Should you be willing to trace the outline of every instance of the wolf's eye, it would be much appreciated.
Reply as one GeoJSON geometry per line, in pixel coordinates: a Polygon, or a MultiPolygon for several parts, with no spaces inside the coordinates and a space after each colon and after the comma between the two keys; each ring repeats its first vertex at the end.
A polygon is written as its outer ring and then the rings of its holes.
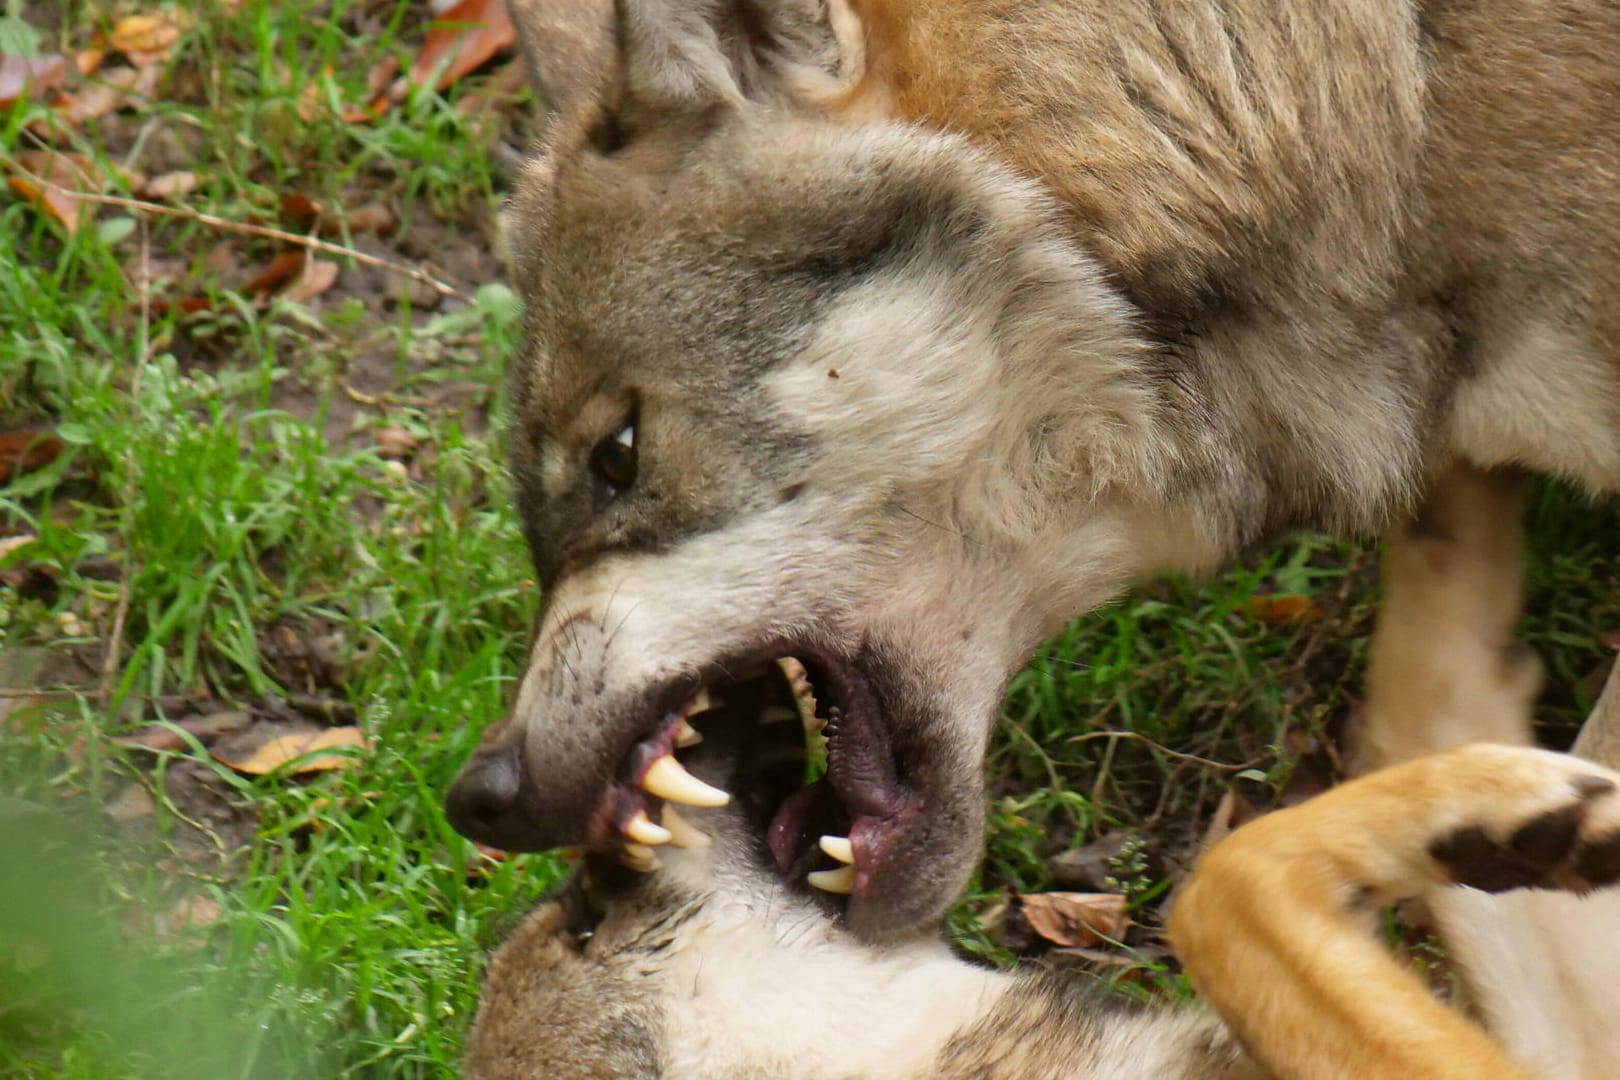
{"type": "Polygon", "coordinates": [[[637,470],[637,455],[634,423],[627,423],[614,434],[600,441],[591,452],[590,463],[591,470],[617,494],[629,488],[635,481],[637,470]]]}

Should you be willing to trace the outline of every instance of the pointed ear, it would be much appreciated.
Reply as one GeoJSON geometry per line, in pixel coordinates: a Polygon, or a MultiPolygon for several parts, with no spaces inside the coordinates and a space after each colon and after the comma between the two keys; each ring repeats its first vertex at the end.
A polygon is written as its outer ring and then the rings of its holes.
{"type": "Polygon", "coordinates": [[[679,109],[700,108],[713,104],[776,103],[811,105],[830,99],[857,79],[865,67],[864,30],[852,0],[614,0],[625,97],[638,105],[679,109]]]}
{"type": "Polygon", "coordinates": [[[604,84],[618,63],[613,0],[506,0],[520,43],[531,84],[543,108],[550,113],[561,112],[583,95],[591,93],[604,84]]]}

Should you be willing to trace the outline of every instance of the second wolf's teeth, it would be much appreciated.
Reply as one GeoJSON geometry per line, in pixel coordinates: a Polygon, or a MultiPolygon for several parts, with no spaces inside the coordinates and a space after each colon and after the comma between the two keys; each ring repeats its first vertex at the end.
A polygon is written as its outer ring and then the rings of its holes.
{"type": "Polygon", "coordinates": [[[637,843],[625,844],[621,854],[621,862],[628,868],[643,873],[651,873],[657,870],[660,864],[656,854],[651,848],[637,843]]]}
{"type": "Polygon", "coordinates": [[[702,740],[702,735],[683,717],[679,722],[675,739],[675,745],[679,748],[687,748],[699,744],[702,740]]]}
{"type": "Polygon", "coordinates": [[[671,801],[699,807],[718,807],[727,805],[731,799],[729,794],[698,779],[677,762],[673,756],[666,754],[654,760],[641,779],[642,789],[658,797],[671,801]]]}
{"type": "Polygon", "coordinates": [[[807,879],[811,886],[826,892],[845,895],[851,894],[854,890],[856,873],[854,866],[843,866],[834,870],[810,872],[807,879]]]}
{"type": "Polygon", "coordinates": [[[684,709],[684,716],[689,717],[698,715],[713,710],[721,703],[712,696],[707,687],[699,689],[691,698],[684,709]]]}
{"type": "Polygon", "coordinates": [[[624,827],[624,834],[637,844],[651,847],[669,843],[673,837],[671,831],[651,821],[645,812],[637,812],[624,827]]]}
{"type": "Polygon", "coordinates": [[[820,837],[819,846],[824,853],[847,866],[853,866],[855,860],[851,840],[847,837],[828,835],[820,837]]]}
{"type": "Polygon", "coordinates": [[[699,849],[709,847],[712,842],[710,837],[680,816],[672,805],[666,805],[663,809],[661,817],[662,824],[671,836],[671,843],[676,847],[691,849],[699,849]]]}

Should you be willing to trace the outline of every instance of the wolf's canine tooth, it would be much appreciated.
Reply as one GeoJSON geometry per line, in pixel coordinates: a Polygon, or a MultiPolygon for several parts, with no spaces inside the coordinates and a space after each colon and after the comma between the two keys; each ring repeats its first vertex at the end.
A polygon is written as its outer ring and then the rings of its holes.
{"type": "Polygon", "coordinates": [[[851,840],[847,837],[830,835],[820,837],[819,846],[824,853],[843,864],[852,867],[855,861],[851,840]]]}
{"type": "Polygon", "coordinates": [[[669,843],[673,834],[666,828],[651,821],[644,811],[638,811],[624,827],[624,834],[638,845],[657,846],[669,843]]]}
{"type": "Polygon", "coordinates": [[[662,810],[661,823],[671,836],[671,844],[678,848],[697,849],[709,847],[712,842],[711,837],[681,817],[672,805],[666,805],[662,810]]]}
{"type": "Polygon", "coordinates": [[[669,801],[700,807],[720,807],[730,803],[730,794],[698,779],[677,762],[673,756],[666,754],[657,759],[649,766],[641,780],[642,790],[669,801]]]}
{"type": "Polygon", "coordinates": [[[692,717],[712,710],[718,707],[722,702],[712,694],[707,687],[703,687],[694,693],[683,710],[683,717],[692,717]]]}
{"type": "Polygon", "coordinates": [[[683,717],[679,722],[675,739],[675,745],[679,748],[687,748],[702,743],[702,735],[683,717]]]}
{"type": "Polygon", "coordinates": [[[651,873],[657,870],[660,864],[656,854],[651,848],[641,844],[631,843],[625,845],[621,853],[621,863],[630,869],[643,873],[651,873]]]}
{"type": "Polygon", "coordinates": [[[806,879],[812,887],[830,893],[848,895],[854,891],[856,872],[854,866],[843,866],[834,870],[811,872],[806,879]]]}

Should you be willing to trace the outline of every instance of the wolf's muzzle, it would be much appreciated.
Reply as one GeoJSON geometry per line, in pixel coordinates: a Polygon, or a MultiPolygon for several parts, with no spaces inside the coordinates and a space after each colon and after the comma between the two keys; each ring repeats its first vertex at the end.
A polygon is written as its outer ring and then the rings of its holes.
{"type": "Polygon", "coordinates": [[[516,852],[540,850],[547,846],[533,814],[536,797],[522,760],[521,743],[505,741],[480,747],[466,763],[451,785],[446,800],[446,815],[452,827],[464,837],[502,850],[516,852]]]}

